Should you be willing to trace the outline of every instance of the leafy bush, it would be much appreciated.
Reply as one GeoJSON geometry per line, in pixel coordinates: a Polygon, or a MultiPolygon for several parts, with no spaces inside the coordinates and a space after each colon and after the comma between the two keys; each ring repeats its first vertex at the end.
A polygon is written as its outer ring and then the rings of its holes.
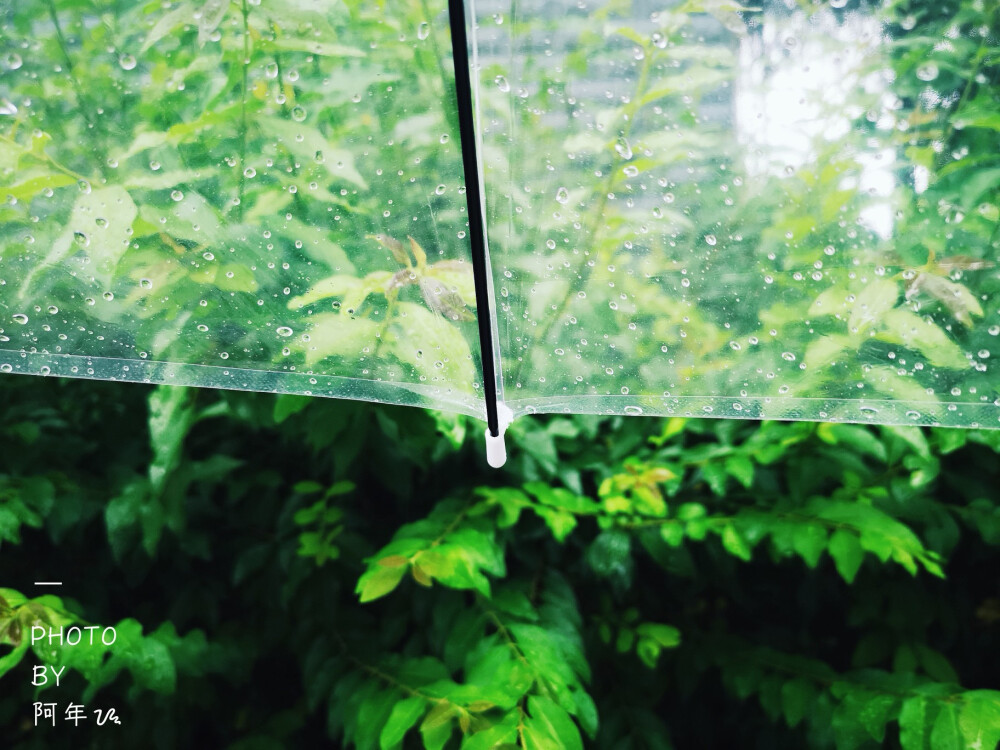
{"type": "Polygon", "coordinates": [[[991,576],[1000,540],[1000,506],[996,501],[998,433],[832,424],[562,416],[518,421],[511,427],[511,462],[501,474],[482,470],[480,428],[464,417],[297,397],[57,381],[3,380],[2,482],[3,585],[4,693],[0,713],[9,747],[176,747],[197,743],[236,748],[310,746],[329,738],[350,747],[812,747],[993,748],[1000,739],[1000,696],[991,657],[1000,621],[1000,595],[991,576]],[[30,664],[66,665],[60,688],[42,688],[38,700],[115,706],[124,723],[115,727],[31,727],[30,664]],[[118,624],[119,640],[109,648],[30,646],[30,627],[68,623],[118,624]],[[35,596],[38,576],[65,580],[60,596],[35,596]]]}

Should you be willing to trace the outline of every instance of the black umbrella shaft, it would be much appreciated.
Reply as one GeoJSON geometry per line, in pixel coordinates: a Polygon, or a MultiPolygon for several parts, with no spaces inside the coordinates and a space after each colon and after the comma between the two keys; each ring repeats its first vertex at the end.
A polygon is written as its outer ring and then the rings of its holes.
{"type": "Polygon", "coordinates": [[[488,429],[492,436],[499,435],[496,377],[491,320],[484,223],[474,123],[473,101],[468,53],[464,0],[449,0],[449,15],[455,74],[456,97],[466,190],[466,196],[477,309],[477,313],[488,429]]]}

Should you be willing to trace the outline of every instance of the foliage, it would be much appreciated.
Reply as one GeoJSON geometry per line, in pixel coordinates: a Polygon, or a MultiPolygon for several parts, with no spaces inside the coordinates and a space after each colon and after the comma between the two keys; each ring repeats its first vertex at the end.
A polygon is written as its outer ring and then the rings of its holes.
{"type": "Polygon", "coordinates": [[[1000,598],[991,579],[976,573],[994,567],[1000,536],[996,433],[857,425],[606,417],[534,418],[511,426],[511,462],[503,473],[482,473],[480,435],[463,417],[296,397],[155,388],[132,387],[113,384],[16,379],[3,381],[4,583],[1,623],[5,695],[0,707],[9,747],[176,746],[199,740],[235,748],[317,744],[325,737],[358,748],[797,746],[821,748],[991,748],[1000,741],[1000,694],[989,654],[1000,619],[1000,598]],[[114,731],[30,728],[30,664],[67,666],[60,687],[46,687],[41,695],[116,706],[125,723],[114,731]],[[28,650],[32,623],[117,622],[116,644],[28,650]],[[64,596],[25,597],[41,572],[65,579],[64,596]]]}
{"type": "MultiPolygon", "coordinates": [[[[0,1],[0,97],[6,108],[0,134],[0,246],[4,291],[6,341],[32,342],[34,353],[83,355],[126,364],[115,369],[118,378],[221,386],[230,376],[223,367],[262,369],[265,383],[284,373],[348,377],[348,388],[363,367],[371,379],[448,388],[468,412],[476,376],[471,351],[475,302],[468,253],[458,251],[465,211],[451,77],[450,46],[439,25],[444,4],[412,1],[387,14],[378,4],[356,1],[315,6],[295,0],[184,0],[176,2],[0,1]],[[161,361],[207,367],[155,369],[161,361]]],[[[30,370],[74,374],[59,356],[32,360],[30,370]]]]}
{"type": "MultiPolygon", "coordinates": [[[[577,411],[886,421],[913,424],[987,424],[997,396],[990,361],[1000,331],[995,257],[1000,250],[1000,171],[996,155],[1000,13],[988,0],[850,0],[748,4],[687,0],[649,12],[642,3],[613,1],[478,11],[477,101],[504,390],[515,412],[568,408],[577,411]]],[[[354,397],[435,405],[481,417],[473,291],[445,2],[438,0],[310,3],[299,0],[189,0],[131,3],[120,0],[7,0],[0,4],[0,191],[0,238],[7,370],[354,397]]]]}

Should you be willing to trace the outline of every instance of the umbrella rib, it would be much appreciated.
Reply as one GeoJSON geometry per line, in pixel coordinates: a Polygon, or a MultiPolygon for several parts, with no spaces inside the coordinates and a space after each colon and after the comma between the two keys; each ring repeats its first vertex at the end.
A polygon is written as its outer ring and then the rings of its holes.
{"type": "Polygon", "coordinates": [[[455,76],[456,99],[466,190],[466,197],[477,310],[487,424],[490,436],[496,437],[500,434],[495,363],[491,319],[483,210],[483,198],[480,191],[480,181],[474,124],[473,100],[468,55],[465,8],[463,0],[449,0],[449,17],[455,76]]]}

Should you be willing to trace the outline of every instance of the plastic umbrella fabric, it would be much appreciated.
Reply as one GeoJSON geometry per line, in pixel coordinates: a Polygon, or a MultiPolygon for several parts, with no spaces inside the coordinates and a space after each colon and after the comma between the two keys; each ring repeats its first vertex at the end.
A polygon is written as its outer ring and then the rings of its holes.
{"type": "Polygon", "coordinates": [[[0,372],[246,389],[368,400],[445,409],[486,419],[498,464],[506,422],[528,412],[573,412],[998,426],[1000,383],[990,364],[1000,330],[997,269],[1000,171],[994,164],[1000,88],[994,81],[999,14],[969,1],[968,22],[941,44],[898,4],[817,3],[744,6],[724,0],[664,3],[524,2],[338,2],[304,0],[206,0],[116,5],[102,12],[72,0],[0,1],[0,372]]]}

